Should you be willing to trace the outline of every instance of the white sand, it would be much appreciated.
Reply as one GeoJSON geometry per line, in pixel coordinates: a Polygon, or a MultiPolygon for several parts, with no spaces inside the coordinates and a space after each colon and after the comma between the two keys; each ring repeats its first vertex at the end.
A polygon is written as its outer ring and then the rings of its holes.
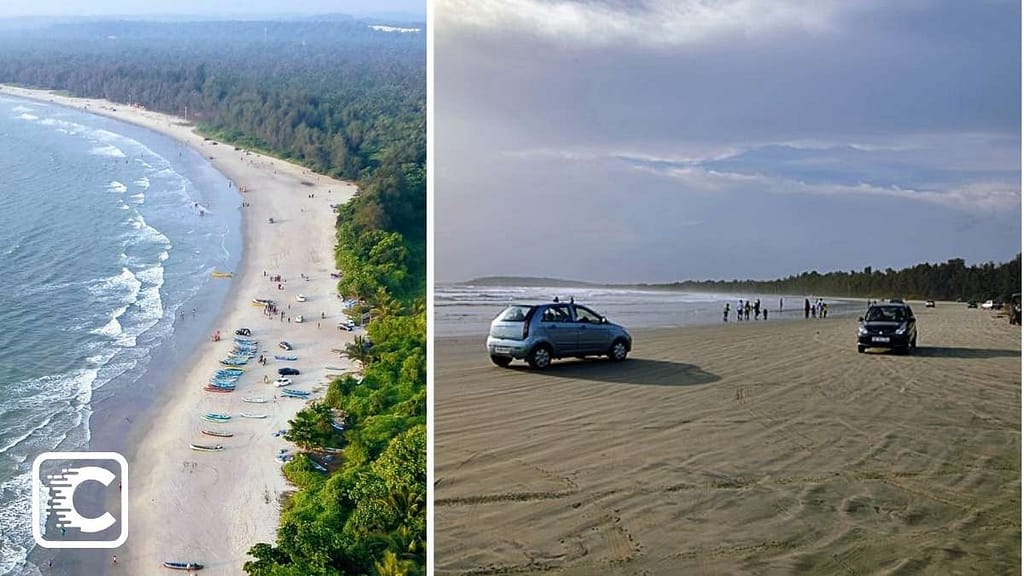
{"type": "Polygon", "coordinates": [[[312,391],[325,390],[329,376],[340,373],[326,368],[350,368],[352,363],[336,354],[353,336],[334,327],[343,316],[342,301],[337,297],[334,260],[335,214],[329,205],[346,202],[355,192],[355,185],[310,173],[308,169],[254,153],[246,157],[231,145],[207,143],[179,118],[99,100],[63,97],[46,92],[2,86],[0,93],[48,101],[97,113],[149,128],[192,146],[238,186],[247,186],[243,199],[252,205],[243,209],[244,247],[242,263],[231,280],[217,280],[234,284],[217,324],[225,338],[202,345],[188,366],[181,367],[171,401],[151,422],[130,465],[128,524],[129,540],[118,552],[121,574],[139,574],[150,572],[165,560],[204,562],[204,574],[240,574],[249,548],[259,542],[274,542],[279,516],[279,496],[289,489],[275,457],[281,447],[294,453],[294,447],[271,433],[287,427],[287,422],[306,402],[296,399],[274,399],[278,389],[262,381],[264,373],[275,379],[278,366],[293,365],[302,371],[293,388],[312,391]],[[295,354],[299,362],[270,362],[266,369],[251,361],[234,394],[213,394],[201,390],[232,346],[233,330],[248,326],[266,354],[295,354]],[[285,322],[264,318],[261,307],[250,304],[253,298],[272,298],[286,314],[285,322]],[[200,453],[188,448],[190,442],[225,445],[223,453],[200,453]],[[199,417],[206,412],[230,413],[230,424],[210,424],[199,417]],[[200,434],[203,428],[234,432],[232,438],[216,438],[200,434]],[[284,276],[283,291],[263,276],[265,272],[284,276]],[[263,396],[267,404],[244,404],[242,397],[263,396]],[[262,420],[240,418],[242,412],[269,414],[262,420]],[[282,339],[295,345],[292,353],[276,348],[282,339]],[[305,315],[306,323],[289,323],[286,316],[305,315]],[[300,304],[295,297],[301,293],[308,299],[300,304]],[[318,327],[322,312],[327,316],[318,327]]]}

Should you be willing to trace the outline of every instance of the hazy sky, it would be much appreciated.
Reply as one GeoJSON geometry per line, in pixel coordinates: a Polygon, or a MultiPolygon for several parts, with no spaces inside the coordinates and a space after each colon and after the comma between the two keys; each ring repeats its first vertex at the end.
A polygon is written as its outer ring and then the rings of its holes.
{"type": "Polygon", "coordinates": [[[0,4],[0,18],[16,16],[72,16],[177,14],[212,15],[306,14],[344,13],[356,15],[398,12],[426,15],[426,0],[290,0],[286,2],[279,0],[177,0],[163,1],[141,0],[48,0],[44,2],[37,0],[3,0],[0,4]]]}
{"type": "Polygon", "coordinates": [[[775,278],[803,271],[897,267],[961,257],[971,263],[1008,260],[1021,250],[1020,113],[1020,3],[1014,0],[905,0],[649,0],[643,3],[614,0],[439,0],[435,5],[435,273],[441,283],[486,275],[537,275],[600,281],[665,281],[691,279],[775,278]]]}

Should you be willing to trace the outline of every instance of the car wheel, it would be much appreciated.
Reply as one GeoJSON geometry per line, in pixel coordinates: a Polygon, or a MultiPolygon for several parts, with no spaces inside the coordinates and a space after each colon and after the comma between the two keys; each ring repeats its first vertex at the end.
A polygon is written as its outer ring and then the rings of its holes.
{"type": "Polygon", "coordinates": [[[613,362],[619,362],[625,360],[628,353],[628,349],[625,341],[620,339],[613,343],[608,355],[613,362]]]}
{"type": "Polygon", "coordinates": [[[527,359],[528,364],[533,368],[538,369],[544,369],[550,366],[551,360],[552,360],[551,351],[546,345],[539,345],[532,350],[528,356],[527,359]]]}
{"type": "Polygon", "coordinates": [[[857,349],[858,353],[864,353],[866,348],[865,346],[859,345],[858,344],[857,349]]]}
{"type": "Polygon", "coordinates": [[[491,355],[490,358],[492,362],[496,365],[500,367],[508,367],[512,361],[512,357],[505,356],[491,355]]]}

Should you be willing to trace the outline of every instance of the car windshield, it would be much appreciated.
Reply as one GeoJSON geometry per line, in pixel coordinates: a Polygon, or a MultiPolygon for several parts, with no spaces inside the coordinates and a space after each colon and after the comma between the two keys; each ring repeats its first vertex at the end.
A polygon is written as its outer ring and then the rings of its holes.
{"type": "Polygon", "coordinates": [[[524,321],[531,308],[530,306],[510,306],[499,315],[498,320],[502,322],[520,322],[524,321]]]}
{"type": "Polygon", "coordinates": [[[865,320],[869,322],[880,321],[901,322],[907,319],[907,314],[904,307],[892,306],[888,307],[873,307],[868,310],[865,320]]]}

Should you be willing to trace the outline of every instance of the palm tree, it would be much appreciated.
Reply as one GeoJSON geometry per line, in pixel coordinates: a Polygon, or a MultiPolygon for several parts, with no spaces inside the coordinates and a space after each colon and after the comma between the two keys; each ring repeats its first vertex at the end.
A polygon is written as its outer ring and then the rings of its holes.
{"type": "Polygon", "coordinates": [[[365,366],[372,358],[370,342],[362,335],[357,335],[351,343],[345,345],[343,354],[352,360],[358,362],[361,366],[365,366]]]}

